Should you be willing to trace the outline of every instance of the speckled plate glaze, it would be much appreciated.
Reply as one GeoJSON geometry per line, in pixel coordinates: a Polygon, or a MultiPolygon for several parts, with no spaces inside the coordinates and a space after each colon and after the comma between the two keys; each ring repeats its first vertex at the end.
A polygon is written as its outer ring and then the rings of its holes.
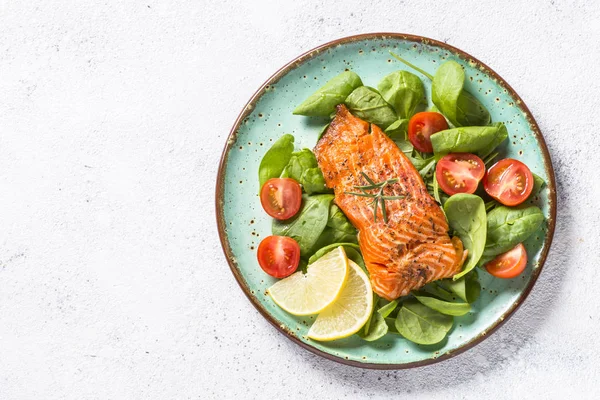
{"type": "MultiPolygon", "coordinates": [[[[506,321],[526,298],[540,273],[551,243],[555,224],[556,206],[555,182],[550,157],[541,133],[533,117],[521,99],[507,83],[487,66],[466,53],[441,42],[416,36],[388,33],[378,33],[348,37],[322,45],[300,56],[276,72],[252,97],[233,126],[222,156],[216,187],[216,202],[218,226],[223,249],[232,271],[241,288],[261,314],[287,337],[308,350],[336,361],[360,367],[398,369],[425,365],[448,358],[476,345],[506,321]],[[544,178],[547,184],[533,202],[541,207],[547,219],[541,230],[525,243],[530,258],[526,272],[516,280],[495,279],[482,270],[479,274],[483,290],[471,313],[455,319],[455,325],[443,342],[430,346],[417,345],[391,333],[375,343],[365,342],[356,336],[332,342],[322,343],[307,339],[305,335],[314,317],[300,318],[289,315],[274,304],[264,291],[276,281],[263,273],[256,261],[256,249],[262,238],[270,234],[271,220],[262,210],[258,196],[258,166],[263,155],[272,142],[285,133],[292,133],[296,139],[296,148],[314,148],[323,120],[291,115],[293,108],[330,79],[347,68],[359,74],[366,85],[375,86],[382,77],[395,70],[408,68],[388,55],[391,50],[432,74],[443,61],[452,59],[464,66],[468,77],[466,86],[490,111],[493,121],[503,121],[507,125],[510,142],[503,151],[503,155],[523,161],[536,173],[544,178]]],[[[430,80],[421,77],[430,94],[430,80]]]]}

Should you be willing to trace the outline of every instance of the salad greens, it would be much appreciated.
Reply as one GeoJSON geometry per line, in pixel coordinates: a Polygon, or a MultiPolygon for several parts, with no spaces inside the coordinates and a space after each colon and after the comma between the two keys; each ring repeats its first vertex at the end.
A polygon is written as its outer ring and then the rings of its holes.
{"type": "Polygon", "coordinates": [[[487,238],[485,244],[484,256],[491,258],[499,254],[506,252],[525,240],[538,230],[544,220],[544,215],[538,206],[520,206],[514,207],[498,206],[491,211],[488,215],[487,222],[487,238]]]}
{"type": "Polygon", "coordinates": [[[486,242],[486,229],[487,231],[485,205],[483,201],[478,195],[460,193],[452,196],[445,202],[444,209],[450,227],[462,241],[464,246],[468,251],[468,256],[463,271],[454,276],[455,281],[470,272],[477,264],[483,253],[486,242]]]}
{"type": "Polygon", "coordinates": [[[443,340],[453,325],[453,318],[422,304],[416,300],[411,299],[403,302],[402,306],[395,320],[395,327],[400,334],[409,340],[416,343],[426,345],[431,344],[435,344],[443,340]]]}
{"type": "Polygon", "coordinates": [[[379,82],[378,87],[379,92],[386,102],[392,105],[397,115],[401,119],[409,119],[414,114],[416,109],[419,104],[424,103],[425,97],[425,90],[422,81],[415,75],[407,71],[400,70],[391,73],[386,76],[379,82]]]}
{"type": "MultiPolygon", "coordinates": [[[[513,248],[537,231],[544,220],[543,212],[535,206],[506,207],[494,200],[470,194],[447,195],[440,190],[435,171],[436,162],[445,154],[460,152],[477,154],[488,168],[498,155],[498,148],[508,137],[507,127],[501,122],[492,124],[490,114],[478,99],[465,89],[466,73],[456,61],[443,62],[433,75],[390,52],[395,58],[431,80],[431,111],[440,112],[451,122],[451,128],[431,135],[434,154],[425,154],[416,150],[408,139],[408,121],[426,101],[425,88],[420,78],[411,72],[399,70],[384,76],[375,88],[364,85],[360,77],[352,71],[343,72],[329,81],[293,110],[293,114],[333,118],[336,105],[344,103],[354,115],[378,126],[393,140],[421,174],[429,192],[443,208],[452,234],[459,237],[468,253],[463,269],[453,277],[431,282],[407,296],[389,302],[373,293],[373,311],[367,322],[357,334],[366,341],[374,341],[389,333],[398,334],[415,343],[426,345],[438,343],[444,339],[453,325],[453,318],[468,314],[481,292],[476,266],[481,266],[496,256],[513,248]]],[[[292,237],[299,243],[301,256],[300,267],[306,272],[306,267],[339,246],[343,246],[347,256],[368,273],[358,244],[357,231],[334,201],[313,153],[307,148],[294,152],[294,137],[286,133],[263,156],[259,169],[259,182],[261,186],[272,177],[289,177],[299,182],[304,192],[301,208],[297,215],[287,221],[273,221],[272,234],[292,237]]],[[[386,222],[385,200],[398,200],[384,195],[383,188],[396,180],[378,182],[365,175],[368,185],[355,187],[354,195],[371,198],[376,220],[379,207],[386,222]]],[[[544,185],[544,180],[533,173],[535,182],[530,201],[544,185]]],[[[319,133],[319,139],[329,127],[327,123],[319,133]]]]}
{"type": "Polygon", "coordinates": [[[290,134],[285,134],[280,138],[279,138],[265,154],[262,159],[259,168],[259,183],[261,188],[268,179],[279,177],[289,162],[294,149],[294,137],[290,134]]]}
{"type": "Polygon", "coordinates": [[[294,115],[298,115],[327,117],[334,112],[337,105],[344,102],[350,93],[355,89],[363,85],[359,76],[355,73],[351,71],[346,71],[333,78],[292,111],[294,115]]]}
{"type": "Polygon", "coordinates": [[[495,148],[508,138],[508,133],[504,124],[500,122],[490,126],[476,127],[459,127],[438,132],[430,136],[435,155],[444,155],[450,153],[455,153],[464,152],[477,154],[479,157],[484,158],[494,151],[495,148]]]}
{"type": "Polygon", "coordinates": [[[356,116],[369,122],[378,125],[381,129],[385,130],[398,119],[394,110],[384,99],[380,93],[376,89],[365,86],[360,86],[353,91],[344,101],[350,111],[356,116]]]}
{"type": "Polygon", "coordinates": [[[291,237],[299,243],[301,256],[309,256],[312,249],[327,225],[330,206],[334,195],[325,194],[311,196],[303,196],[303,202],[302,207],[297,215],[290,219],[285,221],[273,220],[272,231],[274,235],[291,237]]]}
{"type": "Polygon", "coordinates": [[[287,165],[280,176],[294,179],[303,186],[304,189],[307,194],[320,193],[330,193],[333,191],[326,187],[324,178],[322,172],[319,167],[315,156],[310,150],[305,148],[298,152],[292,153],[287,165]]]}
{"type": "Polygon", "coordinates": [[[465,74],[463,68],[456,61],[447,61],[440,66],[433,77],[432,84],[432,100],[439,110],[455,127],[468,126],[481,126],[488,125],[491,121],[490,115],[486,108],[473,96],[468,92],[464,90],[465,74]]]}

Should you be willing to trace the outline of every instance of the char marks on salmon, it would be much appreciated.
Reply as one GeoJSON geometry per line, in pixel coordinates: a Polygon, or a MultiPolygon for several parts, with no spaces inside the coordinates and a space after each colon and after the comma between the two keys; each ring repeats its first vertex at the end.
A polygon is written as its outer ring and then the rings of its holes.
{"type": "Polygon", "coordinates": [[[380,296],[388,300],[393,300],[432,281],[450,277],[460,271],[464,257],[462,244],[458,238],[451,239],[448,234],[448,225],[442,209],[429,194],[419,173],[394,142],[375,125],[353,116],[344,105],[338,105],[335,117],[315,148],[315,153],[319,166],[323,172],[327,186],[334,189],[335,201],[358,230],[359,243],[374,291],[380,296]],[[384,196],[405,196],[401,199],[385,200],[388,222],[384,221],[381,206],[374,219],[372,199],[349,194],[358,191],[355,186],[370,185],[362,174],[366,174],[372,181],[381,182],[392,179],[398,181],[385,186],[384,196]]]}

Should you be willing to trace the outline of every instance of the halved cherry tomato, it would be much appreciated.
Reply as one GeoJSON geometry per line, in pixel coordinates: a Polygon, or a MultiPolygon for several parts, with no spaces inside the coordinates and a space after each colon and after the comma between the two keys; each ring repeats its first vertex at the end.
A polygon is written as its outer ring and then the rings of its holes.
{"type": "Polygon", "coordinates": [[[522,203],[528,198],[532,191],[534,183],[533,176],[529,168],[523,163],[514,159],[502,159],[488,169],[483,183],[485,191],[492,197],[501,203],[508,206],[514,206],[522,203]]]}
{"type": "Polygon", "coordinates": [[[289,276],[297,270],[300,259],[300,248],[298,243],[292,238],[283,236],[268,236],[260,242],[258,249],[257,256],[259,264],[265,273],[276,278],[283,278],[289,276]]]}
{"type": "Polygon", "coordinates": [[[446,119],[442,114],[435,112],[421,112],[416,114],[409,120],[408,129],[408,139],[417,150],[427,153],[432,153],[433,149],[430,137],[431,135],[440,131],[448,129],[448,125],[446,119]]]}
{"type": "Polygon", "coordinates": [[[296,214],[300,208],[302,201],[302,191],[298,182],[290,178],[273,178],[266,181],[261,190],[260,197],[262,206],[266,213],[272,217],[279,220],[285,220],[290,218],[296,214]]]}
{"type": "Polygon", "coordinates": [[[478,156],[468,153],[451,153],[441,158],[437,164],[436,169],[436,178],[441,189],[450,196],[459,193],[474,193],[478,186],[480,180],[484,177],[485,171],[485,167],[484,163],[478,156]]]}
{"type": "Polygon", "coordinates": [[[525,248],[522,243],[512,249],[504,253],[499,255],[491,261],[486,264],[485,267],[490,274],[498,278],[508,279],[513,278],[521,274],[525,269],[527,262],[527,254],[525,248]]]}

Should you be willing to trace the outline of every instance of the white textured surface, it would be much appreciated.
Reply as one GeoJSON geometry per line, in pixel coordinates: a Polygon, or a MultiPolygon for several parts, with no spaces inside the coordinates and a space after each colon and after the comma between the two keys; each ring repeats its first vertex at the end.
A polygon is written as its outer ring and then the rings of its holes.
{"type": "Polygon", "coordinates": [[[595,2],[538,1],[508,2],[400,1],[288,2],[219,1],[208,6],[196,1],[99,2],[95,4],[72,1],[1,1],[0,11],[0,399],[82,398],[374,398],[399,397],[415,399],[484,398],[598,398],[600,303],[598,182],[600,135],[598,108],[600,50],[600,5],[595,2]],[[227,266],[218,241],[214,213],[214,185],[219,157],[232,123],[250,96],[274,71],[295,56],[323,42],[351,34],[375,31],[397,31],[441,39],[466,51],[491,66],[513,86],[529,106],[544,133],[554,161],[559,190],[559,214],[554,244],[541,278],[524,306],[496,334],[463,355],[436,365],[407,371],[366,371],[329,362],[299,348],[271,327],[244,297],[227,266]]]}

